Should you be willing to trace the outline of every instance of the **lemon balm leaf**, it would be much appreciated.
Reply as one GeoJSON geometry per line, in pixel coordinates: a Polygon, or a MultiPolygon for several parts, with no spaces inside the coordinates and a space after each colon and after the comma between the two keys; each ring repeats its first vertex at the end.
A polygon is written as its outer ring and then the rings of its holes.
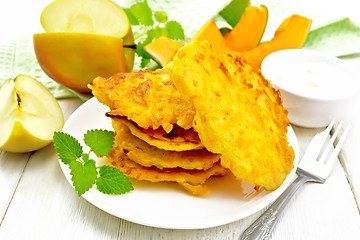
{"type": "Polygon", "coordinates": [[[168,34],[167,29],[162,27],[157,26],[154,28],[155,36],[156,39],[162,36],[167,36],[168,34]]]}
{"type": "Polygon", "coordinates": [[[145,68],[151,61],[152,60],[148,57],[142,57],[140,65],[141,68],[145,68]]]}
{"type": "Polygon", "coordinates": [[[179,22],[173,21],[168,21],[168,14],[164,11],[152,11],[148,4],[146,0],[142,2],[137,2],[127,9],[124,10],[127,14],[132,25],[142,25],[137,27],[139,31],[134,31],[134,38],[139,40],[136,42],[137,47],[135,51],[140,58],[140,68],[149,68],[153,70],[159,67],[159,64],[154,65],[155,61],[151,61],[151,57],[145,52],[143,48],[148,44],[152,42],[153,40],[162,36],[166,36],[174,40],[184,40],[185,36],[184,31],[182,27],[179,22]]]}
{"type": "Polygon", "coordinates": [[[129,20],[130,24],[136,26],[134,25],[139,25],[139,21],[138,20],[132,13],[130,9],[131,8],[123,8],[123,9],[127,16],[129,20]]]}
{"type": "Polygon", "coordinates": [[[104,156],[108,154],[111,150],[114,142],[114,133],[113,131],[103,130],[95,129],[97,130],[89,130],[84,136],[84,141],[86,145],[90,147],[93,152],[98,156],[104,156]]]}
{"type": "Polygon", "coordinates": [[[109,166],[105,165],[100,168],[99,172],[99,176],[97,180],[96,179],[96,184],[99,191],[106,194],[117,195],[123,194],[128,192],[134,189],[131,182],[129,180],[119,169],[109,166]]]}
{"type": "Polygon", "coordinates": [[[145,26],[153,26],[154,23],[152,10],[150,8],[146,0],[143,2],[138,2],[131,6],[130,8],[130,12],[131,12],[133,16],[137,18],[138,22],[145,26]]]}
{"type": "Polygon", "coordinates": [[[179,23],[175,21],[170,21],[165,24],[165,28],[167,31],[167,37],[174,40],[184,40],[185,38],[184,30],[180,24],[181,23],[179,23]]]}
{"type": "MultiPolygon", "coordinates": [[[[133,190],[133,186],[127,177],[119,170],[113,167],[105,165],[100,168],[96,167],[96,162],[92,159],[90,159],[90,153],[84,153],[81,145],[76,139],[67,133],[59,132],[55,132],[53,137],[54,145],[59,157],[63,163],[69,165],[71,178],[73,185],[79,196],[83,194],[96,184],[99,191],[108,194],[116,195],[123,194],[132,190],[133,190]]],[[[114,141],[114,132],[106,130],[95,129],[87,131],[84,135],[84,141],[96,155],[103,156],[111,151],[114,141]]]]}
{"type": "Polygon", "coordinates": [[[155,30],[153,29],[151,29],[147,31],[147,35],[145,40],[137,44],[137,47],[135,51],[137,55],[143,58],[150,58],[146,53],[143,47],[152,42],[155,37],[155,30]]]}
{"type": "Polygon", "coordinates": [[[69,167],[71,171],[69,172],[72,176],[71,180],[72,180],[74,188],[78,192],[78,196],[80,196],[90,189],[95,183],[98,173],[96,168],[96,164],[94,160],[89,160],[83,164],[82,163],[78,161],[74,161],[70,162],[69,167]]]}
{"type": "Polygon", "coordinates": [[[82,158],[83,162],[86,162],[90,160],[90,158],[89,160],[90,155],[86,153],[82,153],[82,158]]]}
{"type": "Polygon", "coordinates": [[[168,19],[167,13],[164,11],[156,11],[154,14],[155,20],[158,22],[162,23],[166,23],[168,19]]]}
{"type": "Polygon", "coordinates": [[[59,159],[65,164],[69,164],[75,160],[80,158],[81,157],[83,152],[82,147],[80,144],[75,138],[68,134],[61,132],[54,132],[53,139],[54,146],[56,151],[57,151],[59,159]]]}

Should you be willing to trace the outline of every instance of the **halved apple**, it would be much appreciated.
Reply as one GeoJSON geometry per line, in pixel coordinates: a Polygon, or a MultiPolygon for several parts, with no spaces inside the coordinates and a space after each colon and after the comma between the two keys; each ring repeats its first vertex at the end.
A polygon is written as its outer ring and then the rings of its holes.
{"type": "Polygon", "coordinates": [[[131,30],[128,35],[124,40],[120,38],[96,34],[59,32],[34,34],[33,39],[35,54],[40,65],[46,74],[56,81],[74,90],[87,93],[91,92],[87,85],[96,77],[101,76],[106,78],[119,72],[128,72],[132,70],[134,59],[134,50],[129,48],[126,53],[123,45],[124,41],[133,42],[133,36],[131,30]]]}
{"type": "Polygon", "coordinates": [[[128,33],[130,29],[130,24],[127,15],[119,5],[110,0],[56,0],[47,6],[43,11],[40,19],[42,25],[46,32],[76,32],[100,34],[110,36],[121,38],[125,37],[128,33]]]}
{"type": "Polygon", "coordinates": [[[37,150],[52,142],[53,135],[54,131],[60,131],[64,123],[64,119],[62,111],[56,100],[51,94],[48,89],[36,80],[26,75],[19,75],[14,79],[9,79],[1,86],[0,91],[0,149],[12,152],[27,152],[37,150]]]}
{"type": "Polygon", "coordinates": [[[87,86],[97,76],[108,77],[119,72],[128,72],[132,70],[135,56],[133,35],[127,15],[122,8],[111,0],[55,0],[44,9],[41,15],[41,23],[47,33],[34,35],[34,46],[36,55],[39,63],[43,70],[54,80],[74,90],[86,93],[91,93],[87,86]]]}

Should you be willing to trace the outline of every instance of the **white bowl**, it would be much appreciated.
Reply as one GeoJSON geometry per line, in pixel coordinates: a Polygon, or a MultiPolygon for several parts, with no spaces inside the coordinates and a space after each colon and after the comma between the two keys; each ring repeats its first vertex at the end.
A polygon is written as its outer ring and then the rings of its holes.
{"type": "Polygon", "coordinates": [[[268,55],[262,62],[261,69],[263,76],[268,79],[275,89],[279,89],[284,106],[289,111],[288,115],[289,121],[293,124],[304,127],[325,127],[335,117],[339,118],[349,111],[352,102],[359,91],[360,76],[356,75],[345,61],[330,55],[310,50],[298,49],[289,49],[287,50],[281,50],[268,55]]]}

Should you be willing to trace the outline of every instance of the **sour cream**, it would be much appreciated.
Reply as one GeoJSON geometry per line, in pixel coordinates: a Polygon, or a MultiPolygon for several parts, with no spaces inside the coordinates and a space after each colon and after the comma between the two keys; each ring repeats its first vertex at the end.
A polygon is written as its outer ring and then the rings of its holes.
{"type": "Polygon", "coordinates": [[[342,119],[345,114],[351,111],[354,102],[354,97],[359,95],[360,75],[353,72],[348,62],[329,55],[314,51],[299,49],[291,49],[278,51],[269,55],[263,60],[261,68],[262,73],[266,79],[268,79],[274,88],[279,89],[284,106],[288,111],[288,117],[291,123],[305,127],[325,127],[333,118],[342,119]]]}
{"type": "MultiPolygon", "coordinates": [[[[275,88],[285,90],[292,93],[311,98],[322,99],[338,99],[350,95],[357,90],[353,88],[358,86],[353,86],[355,82],[353,79],[354,75],[345,62],[335,57],[318,52],[307,50],[291,49],[289,50],[283,50],[275,52],[267,56],[262,63],[261,70],[263,74],[271,83],[275,88]]],[[[360,78],[358,82],[360,83],[360,78]]]]}

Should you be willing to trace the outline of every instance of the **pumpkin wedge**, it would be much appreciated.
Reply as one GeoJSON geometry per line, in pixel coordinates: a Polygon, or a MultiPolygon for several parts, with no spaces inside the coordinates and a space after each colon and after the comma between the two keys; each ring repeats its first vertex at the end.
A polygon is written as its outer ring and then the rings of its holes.
{"type": "Polygon", "coordinates": [[[253,49],[248,51],[237,53],[246,59],[247,63],[257,70],[260,69],[261,64],[264,58],[271,53],[279,50],[286,49],[297,49],[302,47],[308,35],[311,26],[312,20],[303,16],[295,14],[285,19],[278,28],[275,33],[273,38],[268,42],[262,43],[253,49]]]}
{"type": "Polygon", "coordinates": [[[148,44],[144,47],[145,52],[155,61],[161,65],[163,67],[172,61],[173,57],[181,47],[182,45],[170,39],[165,36],[161,36],[152,42],[148,44]]]}
{"type": "Polygon", "coordinates": [[[267,24],[268,16],[268,10],[266,6],[262,5],[260,7],[252,6],[246,8],[241,18],[234,28],[228,33],[224,37],[225,43],[231,50],[236,51],[243,51],[250,50],[256,47],[259,43],[264,33],[267,24]]]}
{"type": "Polygon", "coordinates": [[[220,53],[226,54],[232,51],[226,46],[225,41],[219,29],[216,24],[213,20],[210,20],[198,31],[191,41],[201,41],[205,40],[208,41],[214,50],[220,53]]]}

